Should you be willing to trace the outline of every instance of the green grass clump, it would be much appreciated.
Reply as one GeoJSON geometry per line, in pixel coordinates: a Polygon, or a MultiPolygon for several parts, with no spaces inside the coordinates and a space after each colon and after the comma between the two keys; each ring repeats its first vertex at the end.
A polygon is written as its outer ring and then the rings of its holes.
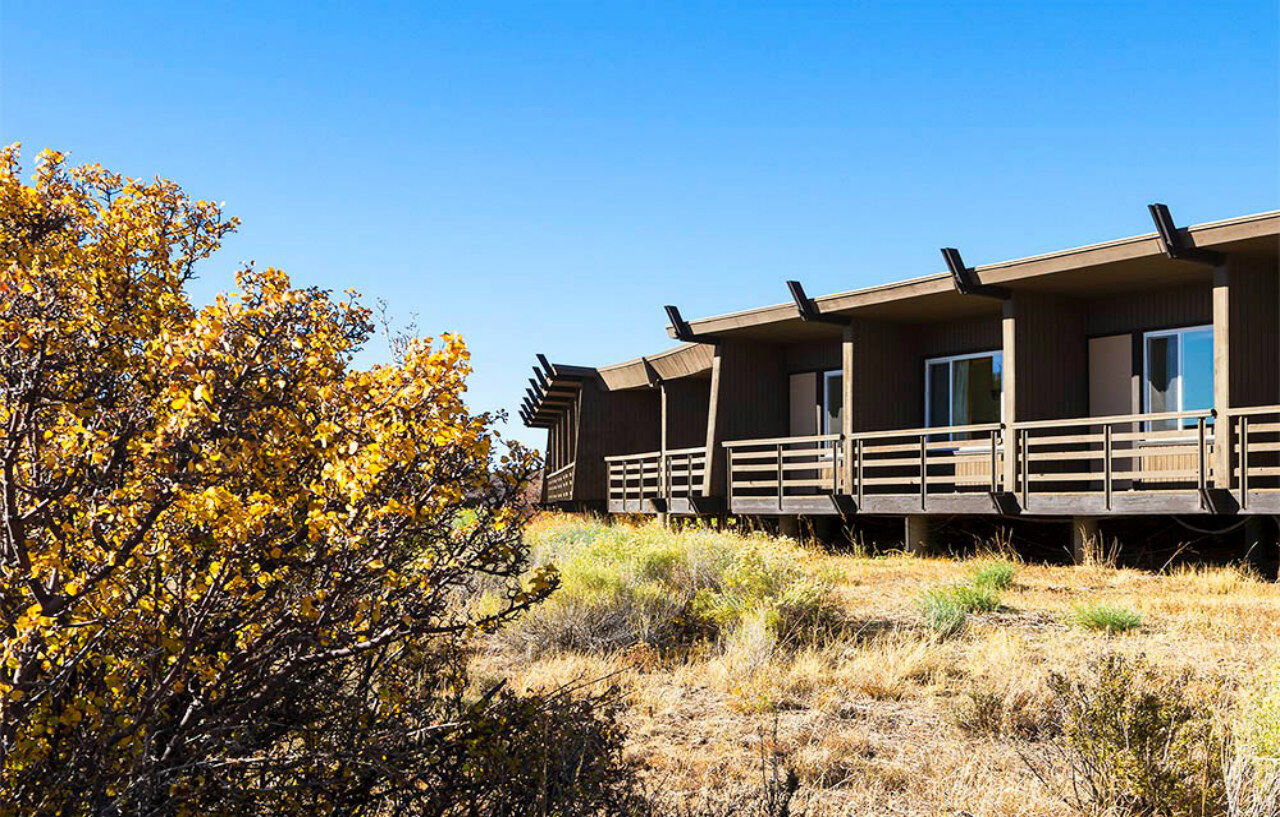
{"type": "Polygon", "coordinates": [[[724,639],[749,620],[765,622],[774,642],[810,640],[831,628],[840,617],[829,584],[805,568],[806,552],[793,542],[756,533],[746,535],[697,527],[672,530],[655,523],[640,525],[610,525],[598,520],[548,516],[531,523],[526,535],[536,565],[554,564],[562,584],[548,599],[500,634],[500,638],[532,655],[562,650],[607,651],[644,643],[663,648],[686,644],[705,638],[724,639]]]}
{"type": "Polygon", "coordinates": [[[969,582],[949,585],[930,589],[920,596],[918,603],[923,619],[928,627],[943,638],[958,634],[964,627],[970,614],[992,612],[998,609],[1001,603],[1000,590],[1012,585],[1013,568],[1005,563],[995,563],[980,568],[974,573],[969,582]]]}
{"type": "Polygon", "coordinates": [[[972,576],[971,583],[976,587],[987,587],[997,591],[1008,590],[1012,585],[1015,572],[1015,568],[1011,563],[1004,561],[996,561],[977,567],[972,576]]]}
{"type": "Polygon", "coordinates": [[[1101,630],[1111,633],[1128,631],[1139,628],[1143,620],[1139,613],[1122,607],[1100,603],[1087,603],[1076,606],[1071,617],[1077,625],[1088,629],[1101,630]]]}
{"type": "Polygon", "coordinates": [[[958,599],[952,588],[938,588],[924,592],[919,600],[919,606],[926,625],[940,636],[947,637],[957,634],[964,629],[967,622],[968,610],[958,599]]]}

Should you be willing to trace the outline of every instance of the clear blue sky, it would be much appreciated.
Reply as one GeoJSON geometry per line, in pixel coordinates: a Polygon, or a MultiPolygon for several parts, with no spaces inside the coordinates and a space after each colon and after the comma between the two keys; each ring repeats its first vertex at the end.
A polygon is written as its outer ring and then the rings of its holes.
{"type": "MultiPolygon", "coordinates": [[[[299,282],[386,298],[402,319],[416,312],[421,330],[464,333],[474,352],[473,406],[484,409],[517,407],[536,350],[564,363],[608,364],[667,347],[661,305],[676,302],[690,318],[785,300],[784,278],[799,278],[814,295],[940,271],[939,246],[958,245],[969,263],[984,263],[1148,231],[1147,202],[1166,201],[1182,224],[1276,208],[1280,199],[1280,3],[1259,2],[935,2],[719,4],[37,2],[0,0],[0,138],[23,142],[27,157],[50,145],[129,174],[176,178],[194,196],[224,201],[245,225],[203,272],[194,297],[227,288],[241,259],[283,267],[299,282]]],[[[529,442],[543,441],[513,421],[508,431],[529,442]]]]}

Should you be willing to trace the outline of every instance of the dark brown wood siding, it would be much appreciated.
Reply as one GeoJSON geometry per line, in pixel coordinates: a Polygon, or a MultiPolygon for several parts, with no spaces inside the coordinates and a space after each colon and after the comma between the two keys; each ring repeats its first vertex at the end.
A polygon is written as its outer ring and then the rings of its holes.
{"type": "Polygon", "coordinates": [[[1149,331],[1212,323],[1212,287],[1206,284],[1138,292],[1124,295],[1089,300],[1086,304],[1085,330],[1090,337],[1130,332],[1149,331]]]}
{"type": "Polygon", "coordinates": [[[700,378],[683,378],[676,380],[665,381],[662,386],[666,393],[667,407],[667,432],[666,449],[690,448],[704,445],[706,440],[708,412],[710,393],[710,380],[700,378]]]}
{"type": "Polygon", "coordinates": [[[579,402],[580,416],[575,465],[574,500],[586,502],[598,502],[606,499],[606,469],[603,457],[656,451],[660,449],[660,396],[657,389],[606,391],[597,383],[586,381],[583,386],[579,402]]]}
{"type": "MultiPolygon", "coordinates": [[[[1074,299],[1031,293],[1015,293],[1012,305],[1015,324],[1015,418],[1019,421],[1027,421],[1081,417],[1088,415],[1088,368],[1084,305],[1074,299]]],[[[1009,354],[1006,349],[1006,366],[1009,354]]]]}
{"type": "Polygon", "coordinates": [[[783,436],[787,433],[788,411],[784,352],[779,346],[747,341],[726,340],[718,345],[713,366],[715,390],[712,395],[708,428],[708,444],[711,461],[708,476],[710,495],[723,497],[725,489],[723,441],[783,436]]]}
{"type": "Polygon", "coordinates": [[[923,424],[923,361],[921,337],[918,327],[902,324],[859,320],[852,327],[852,369],[853,431],[874,431],[917,427],[923,424]]]}
{"type": "Polygon", "coordinates": [[[817,341],[810,341],[788,345],[784,348],[786,373],[811,371],[828,371],[841,369],[842,360],[841,339],[837,336],[829,340],[817,341]]]}
{"type": "Polygon", "coordinates": [[[1278,334],[1278,272],[1273,265],[1232,262],[1229,275],[1230,331],[1229,351],[1230,357],[1230,407],[1273,405],[1280,403],[1280,341],[1278,334]]]}
{"type": "MultiPolygon", "coordinates": [[[[927,324],[917,327],[921,340],[921,354],[924,359],[936,357],[1000,350],[1002,342],[1000,316],[987,318],[927,324]]],[[[923,378],[923,358],[919,369],[923,378]]]]}

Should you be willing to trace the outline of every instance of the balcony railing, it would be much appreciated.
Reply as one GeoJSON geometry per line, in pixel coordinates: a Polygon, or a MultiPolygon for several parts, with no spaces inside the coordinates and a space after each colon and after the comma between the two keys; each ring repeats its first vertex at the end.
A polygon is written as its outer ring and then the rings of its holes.
{"type": "Polygon", "coordinates": [[[1215,444],[1213,411],[1194,411],[1097,417],[1014,423],[1018,455],[1018,487],[1022,506],[1029,509],[1041,495],[1089,494],[1102,497],[1102,510],[1114,510],[1118,499],[1129,499],[1140,493],[1148,497],[1161,494],[1196,492],[1197,497],[1213,485],[1215,444]]]}
{"type": "Polygon", "coordinates": [[[994,493],[1003,489],[1002,469],[1004,461],[1003,425],[995,423],[858,433],[849,437],[853,467],[853,493],[861,507],[870,498],[885,496],[918,496],[922,504],[930,495],[949,495],[971,493],[994,493]]]}
{"type": "Polygon", "coordinates": [[[1231,410],[1221,419],[1212,410],[1124,415],[828,435],[726,441],[726,485],[730,511],[744,513],[817,513],[848,510],[875,513],[951,512],[978,513],[1017,511],[1057,514],[1128,513],[1190,513],[1231,511],[1280,512],[1280,405],[1231,410]]]}
{"type": "Polygon", "coordinates": [[[654,499],[669,503],[682,499],[685,505],[702,495],[702,480],[705,474],[706,460],[705,447],[683,449],[606,457],[609,505],[612,510],[626,512],[638,512],[660,510],[653,503],[654,499]]]}
{"type": "Polygon", "coordinates": [[[1270,406],[1229,410],[1227,419],[1233,443],[1232,485],[1239,505],[1244,509],[1253,509],[1258,497],[1266,492],[1280,492],[1280,407],[1270,406]]]}
{"type": "Polygon", "coordinates": [[[771,505],[783,512],[791,502],[812,503],[816,497],[829,497],[841,493],[843,456],[841,436],[837,434],[802,437],[771,438],[726,442],[727,478],[727,496],[731,506],[752,506],[763,512],[771,505]]]}
{"type": "Polygon", "coordinates": [[[546,484],[546,502],[567,502],[573,499],[573,490],[575,463],[572,462],[545,476],[546,484]]]}

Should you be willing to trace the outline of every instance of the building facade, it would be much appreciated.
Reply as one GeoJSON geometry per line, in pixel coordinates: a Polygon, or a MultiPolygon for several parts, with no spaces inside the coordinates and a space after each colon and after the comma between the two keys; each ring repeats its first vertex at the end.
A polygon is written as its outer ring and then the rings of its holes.
{"type": "Polygon", "coordinates": [[[780,516],[902,516],[907,543],[926,539],[930,516],[981,515],[1071,519],[1082,537],[1107,516],[1185,514],[1264,516],[1280,514],[1280,211],[1179,229],[1161,204],[1151,206],[1156,233],[971,269],[955,250],[943,250],[950,272],[811,300],[793,281],[791,302],[687,322],[670,307],[668,334],[684,343],[668,351],[603,368],[556,365],[541,358],[521,411],[525,424],[549,430],[544,500],[548,505],[622,513],[780,516]]]}

